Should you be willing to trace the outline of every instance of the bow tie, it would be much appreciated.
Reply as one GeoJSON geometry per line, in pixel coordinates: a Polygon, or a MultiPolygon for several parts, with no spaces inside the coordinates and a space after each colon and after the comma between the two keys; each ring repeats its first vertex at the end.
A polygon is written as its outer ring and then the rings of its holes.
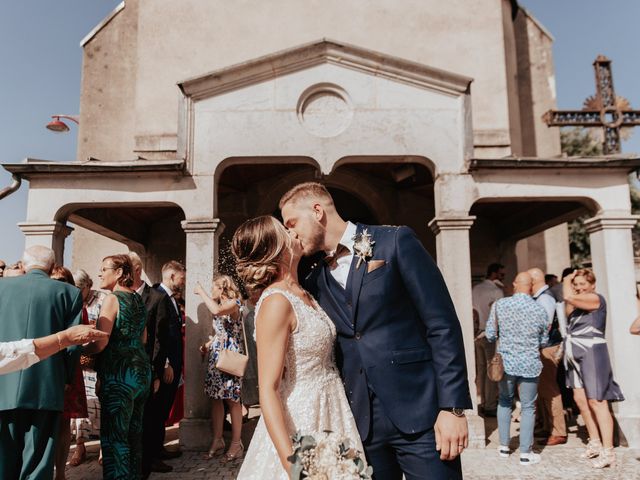
{"type": "Polygon", "coordinates": [[[324,259],[328,266],[332,268],[336,265],[338,259],[350,253],[350,250],[346,246],[342,244],[338,244],[338,245],[335,251],[329,253],[324,259]]]}

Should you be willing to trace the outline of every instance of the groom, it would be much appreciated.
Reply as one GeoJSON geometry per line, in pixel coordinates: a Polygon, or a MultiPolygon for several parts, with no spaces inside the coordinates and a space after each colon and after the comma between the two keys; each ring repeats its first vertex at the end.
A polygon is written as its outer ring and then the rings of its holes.
{"type": "Polygon", "coordinates": [[[407,480],[462,478],[459,455],[468,443],[468,430],[464,410],[472,407],[468,388],[465,356],[461,328],[441,273],[411,229],[404,227],[355,225],[342,219],[337,212],[331,195],[322,184],[308,182],[296,186],[283,196],[280,202],[284,225],[300,239],[305,256],[324,250],[328,255],[306,278],[305,285],[336,325],[338,336],[336,358],[367,457],[377,480],[400,479],[404,473],[407,480]]]}

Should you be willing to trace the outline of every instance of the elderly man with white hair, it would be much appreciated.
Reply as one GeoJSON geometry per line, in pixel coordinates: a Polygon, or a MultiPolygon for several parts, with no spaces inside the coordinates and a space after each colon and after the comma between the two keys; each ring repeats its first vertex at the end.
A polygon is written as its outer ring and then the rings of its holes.
{"type": "MultiPolygon", "coordinates": [[[[53,463],[56,439],[63,409],[64,384],[70,382],[77,353],[74,349],[67,349],[37,363],[25,370],[0,376],[0,479],[30,478],[50,480],[53,476],[53,463]]],[[[0,342],[50,336],[81,322],[82,298],[80,290],[69,284],[50,279],[49,274],[54,264],[54,252],[49,248],[42,246],[31,246],[24,252],[23,263],[26,274],[16,278],[0,281],[0,342]]],[[[60,339],[59,350],[64,346],[60,339]]]]}

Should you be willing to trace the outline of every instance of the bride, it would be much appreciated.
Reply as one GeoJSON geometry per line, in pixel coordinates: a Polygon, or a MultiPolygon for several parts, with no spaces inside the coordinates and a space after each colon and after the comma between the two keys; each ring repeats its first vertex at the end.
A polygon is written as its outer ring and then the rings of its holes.
{"type": "Polygon", "coordinates": [[[255,335],[257,343],[260,402],[262,414],[238,476],[239,480],[262,479],[288,479],[291,464],[287,459],[292,453],[292,435],[297,432],[312,434],[330,430],[350,440],[351,446],[362,452],[361,441],[333,357],[333,350],[336,333],[334,324],[309,293],[302,289],[297,279],[297,268],[303,250],[298,239],[292,238],[282,224],[272,216],[262,216],[247,221],[235,232],[232,243],[232,250],[237,262],[237,270],[249,294],[261,295],[256,307],[255,335]]]}

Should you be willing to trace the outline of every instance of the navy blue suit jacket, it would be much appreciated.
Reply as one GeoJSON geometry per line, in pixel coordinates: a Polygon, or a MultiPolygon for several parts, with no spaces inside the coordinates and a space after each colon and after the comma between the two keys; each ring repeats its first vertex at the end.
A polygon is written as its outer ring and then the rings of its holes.
{"type": "Polygon", "coordinates": [[[451,299],[440,271],[412,230],[407,227],[383,226],[369,226],[357,224],[357,232],[367,229],[375,243],[372,256],[356,270],[357,256],[353,260],[346,288],[348,309],[341,306],[328,281],[329,270],[324,261],[319,263],[306,278],[305,285],[336,324],[337,335],[336,359],[361,437],[366,439],[370,425],[370,391],[379,398],[385,412],[397,428],[404,433],[416,433],[432,428],[440,409],[450,407],[471,408],[462,331],[451,299]],[[368,272],[369,262],[383,260],[385,265],[368,272]]]}
{"type": "Polygon", "coordinates": [[[167,323],[168,327],[165,334],[167,342],[165,352],[170,364],[174,372],[174,382],[177,382],[182,371],[183,361],[182,326],[182,320],[180,315],[176,310],[171,299],[166,293],[160,284],[155,284],[154,288],[165,295],[168,300],[167,305],[168,321],[167,323]]]}

